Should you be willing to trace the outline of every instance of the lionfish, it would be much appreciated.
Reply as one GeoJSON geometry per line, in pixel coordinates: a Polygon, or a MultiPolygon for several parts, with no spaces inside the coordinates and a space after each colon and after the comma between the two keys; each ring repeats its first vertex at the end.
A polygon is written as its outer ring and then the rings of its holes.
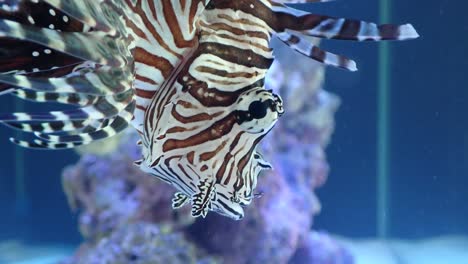
{"type": "Polygon", "coordinates": [[[314,0],[291,1],[248,0],[0,0],[0,93],[7,93],[25,100],[70,105],[76,107],[60,111],[40,112],[21,112],[0,114],[2,124],[36,135],[34,140],[10,140],[23,147],[45,149],[66,149],[113,136],[127,128],[130,123],[141,136],[142,159],[134,163],[140,168],[173,186],[177,189],[172,206],[176,209],[190,202],[193,217],[205,217],[210,210],[237,220],[244,217],[244,209],[257,195],[254,191],[260,171],[271,167],[257,150],[257,145],[272,128],[284,111],[281,98],[264,87],[265,74],[274,60],[270,42],[274,35],[293,50],[322,63],[353,71],[357,70],[355,62],[345,57],[327,52],[314,45],[307,37],[363,41],[397,40],[412,39],[419,36],[411,25],[383,25],[355,20],[312,14],[286,6],[284,2],[309,3],[326,1],[314,0]]]}

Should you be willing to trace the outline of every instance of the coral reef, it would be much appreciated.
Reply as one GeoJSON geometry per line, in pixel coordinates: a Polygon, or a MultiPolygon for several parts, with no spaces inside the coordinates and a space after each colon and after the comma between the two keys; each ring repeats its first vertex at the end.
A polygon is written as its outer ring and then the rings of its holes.
{"type": "Polygon", "coordinates": [[[304,236],[301,240],[295,253],[291,259],[290,258],[289,264],[317,263],[338,264],[350,264],[354,263],[354,259],[348,250],[344,248],[344,246],[337,242],[325,233],[317,232],[311,232],[306,236],[304,236]]]}
{"type": "Polygon", "coordinates": [[[75,264],[73,263],[94,264],[108,263],[117,264],[149,264],[160,263],[183,264],[193,264],[197,263],[202,264],[216,263],[214,259],[207,257],[200,256],[195,246],[184,238],[183,234],[179,232],[172,232],[168,230],[164,230],[155,224],[140,222],[136,222],[127,226],[123,226],[114,231],[111,235],[102,239],[95,245],[83,244],[74,257],[62,262],[62,264],[75,264]]]}
{"type": "Polygon", "coordinates": [[[328,169],[324,151],[334,127],[333,115],[340,103],[337,97],[321,89],[324,73],[324,68],[298,55],[283,56],[280,46],[275,51],[279,61],[270,69],[267,86],[282,95],[287,112],[261,146],[262,153],[275,169],[259,176],[257,189],[262,195],[245,208],[245,218],[239,222],[213,213],[193,223],[188,206],[176,211],[171,209],[171,199],[174,191],[165,184],[142,172],[132,164],[140,155],[138,148],[135,144],[136,136],[132,134],[124,135],[115,151],[107,155],[85,153],[77,164],[66,169],[63,175],[63,185],[71,207],[79,212],[79,225],[86,242],[67,263],[208,263],[213,262],[228,263],[303,263],[322,264],[329,263],[352,264],[353,260],[349,253],[335,241],[325,234],[311,231],[313,216],[320,211],[320,202],[313,191],[326,181],[328,169]],[[300,67],[287,67],[292,62],[300,67]]]}
{"type": "Polygon", "coordinates": [[[173,194],[173,190],[161,182],[149,176],[132,164],[139,154],[135,144],[137,136],[132,133],[124,136],[123,142],[112,155],[102,156],[91,154],[83,155],[80,161],[75,165],[64,170],[62,180],[64,190],[67,196],[70,207],[74,210],[79,210],[79,229],[84,238],[90,240],[96,240],[129,223],[139,221],[155,222],[170,225],[175,228],[181,225],[185,225],[193,221],[188,208],[177,211],[173,211],[170,205],[173,194]]]}

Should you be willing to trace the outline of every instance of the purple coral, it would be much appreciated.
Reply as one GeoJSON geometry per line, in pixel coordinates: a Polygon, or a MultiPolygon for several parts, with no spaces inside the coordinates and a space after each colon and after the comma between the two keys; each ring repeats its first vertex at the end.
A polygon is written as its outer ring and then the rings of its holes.
{"type": "Polygon", "coordinates": [[[289,264],[353,264],[354,262],[353,256],[341,245],[333,239],[327,234],[322,232],[321,232],[310,232],[307,236],[303,237],[293,257],[290,259],[289,264]]]}
{"type": "Polygon", "coordinates": [[[82,235],[88,239],[95,239],[108,234],[119,227],[131,222],[142,221],[165,223],[172,225],[182,225],[193,220],[189,215],[189,210],[182,210],[175,213],[168,205],[172,199],[173,191],[164,184],[143,172],[137,167],[133,165],[134,158],[127,153],[133,153],[137,147],[133,143],[131,148],[125,148],[126,151],[117,151],[109,156],[84,155],[76,165],[66,168],[63,174],[63,186],[71,208],[79,211],[79,225],[82,235]]]}
{"type": "Polygon", "coordinates": [[[111,235],[102,239],[94,246],[82,246],[81,250],[73,257],[61,263],[64,264],[72,264],[76,263],[91,264],[100,264],[104,263],[121,264],[144,264],[165,263],[176,264],[199,263],[213,263],[214,259],[207,258],[197,255],[195,246],[184,238],[183,234],[179,232],[169,232],[164,230],[155,224],[140,222],[136,222],[127,226],[123,226],[114,231],[111,235]]]}

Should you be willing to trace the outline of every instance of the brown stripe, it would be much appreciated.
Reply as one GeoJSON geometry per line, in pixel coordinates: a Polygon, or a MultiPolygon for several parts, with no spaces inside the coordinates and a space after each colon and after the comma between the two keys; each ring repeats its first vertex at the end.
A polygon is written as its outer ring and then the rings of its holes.
{"type": "Polygon", "coordinates": [[[192,3],[190,7],[189,20],[189,28],[190,32],[193,32],[194,28],[194,20],[197,18],[198,20],[198,17],[195,16],[197,16],[198,6],[201,1],[199,0],[191,0],[192,3]]]}
{"type": "Polygon", "coordinates": [[[241,94],[246,91],[258,87],[262,87],[264,84],[264,77],[256,82],[246,86],[244,88],[232,91],[222,91],[216,88],[208,88],[207,83],[198,80],[189,75],[188,74],[188,80],[184,84],[184,90],[189,92],[192,97],[194,98],[204,106],[207,107],[218,107],[222,106],[226,107],[230,106],[235,103],[241,94]],[[214,97],[206,96],[211,93],[214,93],[214,97]],[[190,87],[190,89],[186,88],[190,87]],[[216,100],[213,99],[216,98],[216,100]]]}
{"type": "Polygon", "coordinates": [[[152,85],[158,85],[158,83],[154,80],[150,78],[140,75],[138,73],[135,75],[135,79],[140,80],[140,81],[148,83],[152,85]]]}
{"type": "Polygon", "coordinates": [[[174,69],[172,65],[166,58],[155,55],[140,47],[136,47],[134,51],[134,58],[136,62],[139,62],[156,68],[160,70],[164,78],[168,78],[170,74],[173,70],[174,69]]]}
{"type": "Polygon", "coordinates": [[[155,93],[155,91],[149,91],[136,88],[135,90],[136,92],[135,91],[136,96],[147,99],[152,99],[155,93]]]}
{"type": "MultiPolygon", "coordinates": [[[[218,183],[218,184],[222,182],[223,177],[226,170],[227,165],[229,161],[232,161],[233,156],[229,153],[227,153],[224,159],[222,164],[216,174],[216,183],[218,183]]],[[[228,178],[230,176],[229,174],[228,178]]]]}
{"type": "Polygon", "coordinates": [[[145,33],[136,25],[135,25],[133,21],[127,18],[125,18],[125,22],[126,26],[130,28],[136,35],[142,39],[147,39],[147,37],[145,33]]]}
{"type": "Polygon", "coordinates": [[[145,112],[146,111],[146,107],[142,106],[138,104],[136,104],[136,108],[137,108],[145,112]]]}
{"type": "Polygon", "coordinates": [[[225,140],[213,151],[201,153],[199,157],[200,161],[207,161],[211,159],[220,151],[222,150],[227,143],[228,140],[225,140]]]}
{"type": "Polygon", "coordinates": [[[248,67],[255,65],[255,67],[262,69],[269,69],[274,59],[264,57],[258,54],[251,50],[247,50],[238,48],[230,45],[225,45],[220,43],[210,42],[203,42],[205,43],[200,43],[199,47],[198,54],[210,54],[218,57],[224,60],[238,64],[248,67]]]}
{"type": "Polygon", "coordinates": [[[188,153],[187,156],[187,160],[192,164],[194,164],[194,155],[195,155],[194,151],[192,151],[188,153]]]}
{"type": "Polygon", "coordinates": [[[361,23],[360,21],[352,20],[346,20],[343,24],[340,31],[339,32],[334,38],[347,39],[356,39],[356,38],[359,33],[361,25],[361,23]]]}
{"type": "Polygon", "coordinates": [[[300,41],[300,38],[294,35],[290,35],[290,37],[287,41],[292,44],[296,44],[300,43],[301,39],[300,41]]]}
{"type": "Polygon", "coordinates": [[[184,10],[185,9],[186,1],[187,0],[179,0],[180,6],[181,4],[181,9],[184,10]]]}
{"type": "Polygon", "coordinates": [[[321,62],[324,62],[326,56],[326,52],[315,46],[312,48],[312,52],[311,57],[321,62]]]}
{"type": "Polygon", "coordinates": [[[379,25],[378,28],[379,33],[383,40],[388,40],[397,39],[400,35],[400,31],[399,33],[400,26],[388,24],[383,24],[385,25],[379,25]]]}
{"type": "Polygon", "coordinates": [[[213,114],[201,113],[190,116],[184,116],[178,113],[176,109],[176,107],[173,107],[171,111],[172,116],[178,121],[184,124],[193,123],[195,122],[208,121],[212,120],[222,114],[224,112],[218,112],[213,114]]]}
{"type": "MultiPolygon", "coordinates": [[[[153,25],[153,22],[149,20],[147,16],[148,14],[142,8],[142,0],[138,1],[138,2],[136,7],[132,8],[132,11],[140,16],[144,25],[161,47],[163,48],[169,53],[179,58],[180,59],[182,59],[182,55],[179,54],[171,49],[162,38],[153,25]]],[[[153,17],[151,18],[157,21],[157,17],[156,15],[154,1],[147,1],[147,2],[150,6],[150,7],[153,17]]],[[[126,0],[128,4],[128,2],[130,0],[126,0]]]]}
{"type": "Polygon", "coordinates": [[[237,120],[235,116],[232,112],[231,114],[220,120],[214,123],[213,125],[202,131],[185,139],[170,139],[166,141],[163,145],[163,152],[167,152],[175,149],[186,148],[196,146],[210,141],[217,140],[228,134],[232,129],[237,120]]]}
{"type": "Polygon", "coordinates": [[[174,133],[178,133],[190,131],[193,131],[199,128],[199,126],[196,126],[189,128],[177,126],[176,127],[172,127],[169,129],[168,129],[166,133],[169,134],[174,133]]]}
{"type": "Polygon", "coordinates": [[[256,27],[262,28],[266,26],[262,23],[256,23],[256,21],[248,20],[250,19],[240,18],[234,18],[228,15],[224,14],[218,12],[217,17],[221,19],[224,19],[234,24],[241,26],[241,25],[245,25],[245,28],[256,27]]]}
{"type": "MultiPolygon", "coordinates": [[[[162,4],[163,14],[164,12],[164,17],[168,25],[173,37],[175,44],[178,48],[186,48],[193,47],[195,41],[196,40],[192,39],[188,41],[185,40],[180,28],[178,19],[177,18],[182,16],[182,14],[176,14],[173,7],[171,2],[169,1],[159,1],[160,4],[162,4]]],[[[151,2],[153,6],[155,1],[148,1],[151,2]]],[[[162,7],[157,7],[160,8],[162,7]]]]}
{"type": "Polygon", "coordinates": [[[183,100],[179,100],[178,99],[177,104],[182,106],[187,109],[198,109],[198,107],[197,107],[193,104],[189,102],[183,100]]]}
{"type": "MultiPolygon", "coordinates": [[[[205,27],[211,30],[207,30],[209,31],[215,31],[223,30],[228,31],[236,35],[243,36],[247,36],[253,38],[258,38],[267,40],[271,37],[263,32],[255,31],[250,31],[238,28],[233,27],[224,23],[214,23],[208,24],[200,20],[200,24],[202,31],[204,26],[205,27]]],[[[240,26],[239,23],[235,23],[240,26]]]]}
{"type": "Polygon", "coordinates": [[[227,34],[219,33],[213,34],[205,32],[201,32],[199,36],[206,37],[204,36],[216,35],[216,38],[217,36],[219,42],[223,42],[223,39],[230,40],[234,42],[239,42],[235,44],[234,45],[242,47],[246,47],[250,50],[254,47],[255,47],[262,50],[266,52],[271,52],[271,49],[267,46],[265,46],[251,40],[247,40],[239,38],[236,38],[227,34]]]}
{"type": "Polygon", "coordinates": [[[254,74],[246,72],[228,72],[224,70],[220,70],[205,66],[198,66],[194,69],[196,70],[203,73],[208,73],[219,76],[229,78],[237,78],[241,77],[246,78],[252,78],[257,76],[259,74],[254,74]]]}

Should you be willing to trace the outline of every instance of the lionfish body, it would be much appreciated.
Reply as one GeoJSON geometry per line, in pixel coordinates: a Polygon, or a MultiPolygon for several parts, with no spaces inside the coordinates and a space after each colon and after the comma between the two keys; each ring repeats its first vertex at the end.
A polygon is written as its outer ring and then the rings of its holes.
{"type": "Polygon", "coordinates": [[[270,131],[283,111],[281,98],[263,87],[265,75],[273,61],[273,54],[269,45],[271,38],[275,36],[299,53],[326,64],[350,70],[357,70],[354,61],[324,51],[313,45],[305,36],[336,39],[361,40],[407,39],[418,37],[411,25],[378,25],[371,23],[310,14],[267,0],[87,0],[73,1],[57,0],[15,1],[4,1],[0,15],[0,90],[26,100],[77,105],[77,109],[39,113],[16,113],[0,115],[2,123],[26,132],[32,132],[38,137],[32,141],[11,140],[24,147],[57,149],[70,148],[115,135],[132,123],[141,136],[142,160],[135,162],[143,170],[174,186],[178,190],[173,200],[174,209],[191,202],[193,216],[205,216],[211,210],[235,219],[240,219],[244,216],[243,207],[252,202],[259,172],[272,166],[261,157],[256,148],[261,139],[270,131]]]}

